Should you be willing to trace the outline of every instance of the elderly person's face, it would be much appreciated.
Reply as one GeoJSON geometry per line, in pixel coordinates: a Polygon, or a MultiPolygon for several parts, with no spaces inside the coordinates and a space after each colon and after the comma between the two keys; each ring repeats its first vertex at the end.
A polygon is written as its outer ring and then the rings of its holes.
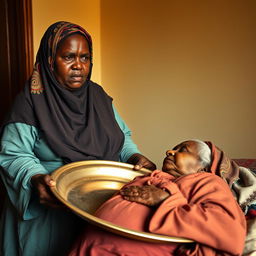
{"type": "Polygon", "coordinates": [[[193,141],[187,141],[180,144],[173,148],[173,150],[168,150],[166,153],[166,157],[163,162],[163,171],[167,172],[171,174],[176,177],[189,174],[191,173],[195,173],[203,169],[203,167],[200,163],[198,153],[198,146],[197,142],[193,141]]]}
{"type": "Polygon", "coordinates": [[[61,42],[56,52],[55,67],[55,76],[58,82],[66,88],[71,90],[78,88],[82,86],[86,80],[90,70],[90,54],[88,44],[84,36],[77,34],[69,36],[61,42]]]}

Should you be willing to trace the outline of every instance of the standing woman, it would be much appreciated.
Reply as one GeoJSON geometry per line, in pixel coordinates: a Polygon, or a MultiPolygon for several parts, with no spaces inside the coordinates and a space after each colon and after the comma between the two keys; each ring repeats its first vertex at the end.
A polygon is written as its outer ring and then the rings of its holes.
{"type": "Polygon", "coordinates": [[[131,138],[131,132],[119,115],[112,104],[112,98],[108,96],[100,86],[90,80],[92,68],[92,43],[90,35],[80,26],[67,22],[57,22],[49,27],[42,38],[33,73],[22,93],[18,95],[8,118],[2,128],[0,159],[0,164],[3,168],[0,173],[7,191],[7,198],[1,220],[0,255],[6,255],[39,256],[64,255],[78,234],[83,221],[57,202],[49,188],[53,183],[50,177],[50,173],[59,167],[67,163],[84,160],[108,160],[125,162],[153,170],[157,167],[149,160],[141,154],[131,138]]]}

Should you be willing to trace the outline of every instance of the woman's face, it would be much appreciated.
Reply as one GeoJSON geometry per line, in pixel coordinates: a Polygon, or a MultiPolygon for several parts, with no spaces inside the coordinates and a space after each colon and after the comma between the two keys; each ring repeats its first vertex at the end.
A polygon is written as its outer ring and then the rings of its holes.
{"type": "Polygon", "coordinates": [[[162,170],[171,174],[176,177],[189,174],[191,173],[195,173],[204,168],[202,166],[200,163],[198,153],[198,145],[196,142],[192,141],[187,141],[180,144],[173,148],[173,150],[168,150],[166,153],[166,157],[163,162],[163,165],[162,170]]]}
{"type": "Polygon", "coordinates": [[[71,90],[78,88],[82,86],[86,80],[90,70],[90,54],[88,44],[86,40],[82,35],[78,34],[73,35],[69,36],[61,42],[56,52],[55,67],[54,71],[57,81],[66,88],[71,90]]]}

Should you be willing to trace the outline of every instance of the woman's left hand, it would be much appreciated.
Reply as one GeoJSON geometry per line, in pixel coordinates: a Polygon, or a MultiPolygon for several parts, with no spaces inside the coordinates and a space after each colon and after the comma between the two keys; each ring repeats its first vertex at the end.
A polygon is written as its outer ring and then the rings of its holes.
{"type": "Polygon", "coordinates": [[[133,164],[135,170],[138,170],[144,167],[145,168],[153,171],[154,170],[156,169],[156,165],[154,163],[144,156],[138,153],[135,154],[134,154],[128,159],[127,163],[133,164]]]}
{"type": "Polygon", "coordinates": [[[39,201],[42,204],[49,207],[58,208],[64,208],[64,206],[53,194],[50,189],[50,187],[52,187],[56,185],[55,183],[56,182],[51,179],[50,175],[40,174],[38,174],[31,177],[31,182],[34,188],[38,195],[39,201]]]}
{"type": "Polygon", "coordinates": [[[144,186],[128,186],[120,190],[120,194],[124,197],[123,198],[129,201],[140,203],[149,206],[155,206],[159,204],[163,201],[168,197],[171,195],[167,192],[153,185],[146,185],[144,186]]]}

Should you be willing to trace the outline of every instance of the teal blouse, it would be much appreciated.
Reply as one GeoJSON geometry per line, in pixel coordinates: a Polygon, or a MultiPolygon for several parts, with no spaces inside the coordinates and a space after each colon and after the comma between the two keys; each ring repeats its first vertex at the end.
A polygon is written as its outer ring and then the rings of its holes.
{"type": "MultiPolygon", "coordinates": [[[[3,214],[1,218],[0,227],[0,255],[7,256],[14,256],[18,255],[27,256],[48,256],[65,255],[65,253],[71,246],[74,238],[78,233],[80,229],[86,222],[68,210],[47,208],[39,203],[34,190],[31,186],[30,181],[31,177],[37,174],[49,174],[59,167],[63,165],[63,161],[48,146],[37,128],[23,123],[11,123],[5,127],[1,141],[0,164],[3,168],[0,172],[1,177],[5,185],[8,196],[6,200],[3,214]]],[[[121,150],[119,158],[120,162],[126,162],[130,156],[136,153],[140,153],[136,145],[131,138],[131,132],[125,123],[121,118],[114,107],[113,108],[116,120],[124,134],[124,144],[121,150]]]]}

